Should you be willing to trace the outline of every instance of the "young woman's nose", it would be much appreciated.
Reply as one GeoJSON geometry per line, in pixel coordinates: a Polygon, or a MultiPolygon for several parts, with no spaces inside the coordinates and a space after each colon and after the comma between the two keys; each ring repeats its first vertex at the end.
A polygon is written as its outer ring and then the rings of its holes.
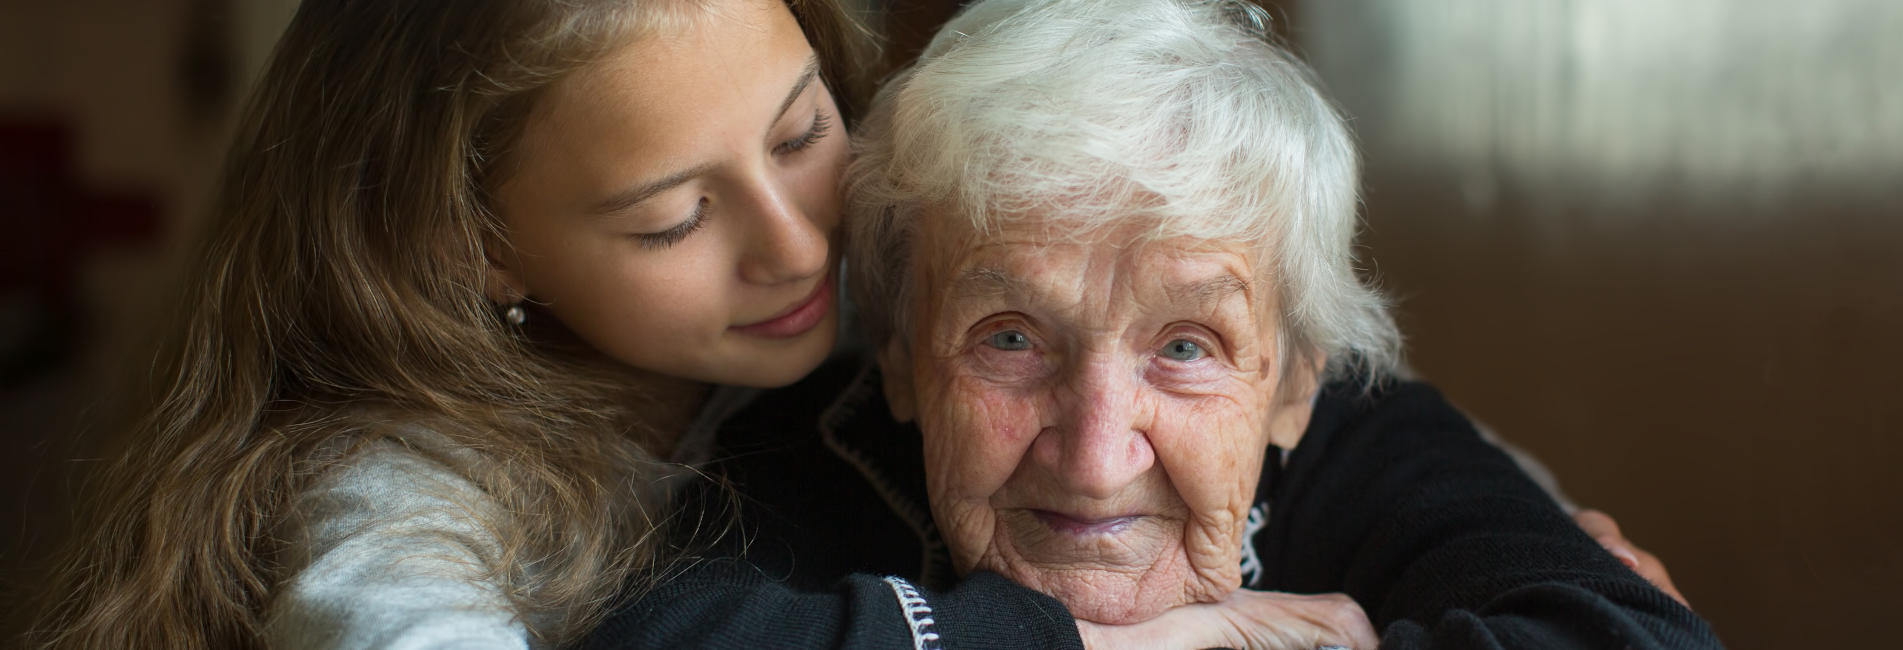
{"type": "Polygon", "coordinates": [[[830,215],[811,215],[802,210],[796,191],[780,183],[762,180],[749,192],[742,208],[748,211],[743,227],[745,240],[739,269],[743,280],[757,284],[774,284],[811,279],[825,272],[829,256],[831,226],[838,220],[830,215]]]}
{"type": "Polygon", "coordinates": [[[1139,418],[1135,379],[1108,364],[1098,363],[1076,373],[1055,404],[1060,411],[1053,426],[1041,432],[1031,447],[1032,460],[1054,475],[1063,487],[1080,496],[1096,499],[1111,498],[1151,469],[1156,462],[1155,451],[1139,418]]]}

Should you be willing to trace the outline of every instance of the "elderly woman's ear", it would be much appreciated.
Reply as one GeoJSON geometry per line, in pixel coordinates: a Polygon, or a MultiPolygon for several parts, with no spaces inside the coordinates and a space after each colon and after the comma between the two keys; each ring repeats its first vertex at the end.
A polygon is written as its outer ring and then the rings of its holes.
{"type": "Polygon", "coordinates": [[[1326,366],[1326,357],[1321,355],[1303,355],[1293,359],[1276,391],[1274,409],[1268,423],[1270,442],[1283,449],[1293,449],[1300,440],[1308,425],[1316,395],[1326,366]]]}
{"type": "Polygon", "coordinates": [[[903,338],[894,336],[878,353],[877,360],[882,372],[882,383],[889,410],[895,422],[905,423],[916,420],[916,400],[913,388],[912,370],[903,338]]]}

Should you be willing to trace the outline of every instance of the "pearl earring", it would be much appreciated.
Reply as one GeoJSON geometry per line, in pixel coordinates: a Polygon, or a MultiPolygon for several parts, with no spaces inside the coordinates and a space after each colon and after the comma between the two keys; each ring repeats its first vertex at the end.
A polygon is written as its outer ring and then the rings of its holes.
{"type": "Polygon", "coordinates": [[[527,316],[526,311],[519,302],[508,307],[503,314],[505,322],[513,326],[520,327],[526,322],[527,316]]]}

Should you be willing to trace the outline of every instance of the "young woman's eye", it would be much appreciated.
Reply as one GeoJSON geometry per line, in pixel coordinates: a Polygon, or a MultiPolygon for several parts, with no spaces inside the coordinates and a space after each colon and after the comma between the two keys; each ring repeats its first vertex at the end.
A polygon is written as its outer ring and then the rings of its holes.
{"type": "Polygon", "coordinates": [[[1161,355],[1166,358],[1182,362],[1194,361],[1207,356],[1206,350],[1199,344],[1193,341],[1179,338],[1169,342],[1161,349],[1161,355]]]}
{"type": "Polygon", "coordinates": [[[775,153],[786,154],[799,152],[824,139],[829,133],[831,129],[831,116],[823,112],[817,112],[815,116],[811,127],[804,133],[780,144],[776,148],[775,153]]]}
{"type": "Polygon", "coordinates": [[[660,232],[638,234],[636,238],[642,247],[653,250],[664,249],[680,242],[703,227],[708,219],[707,210],[708,201],[703,197],[698,203],[689,218],[677,225],[660,232]]]}
{"type": "Polygon", "coordinates": [[[996,349],[1006,351],[1020,351],[1030,349],[1031,343],[1027,335],[1017,330],[1003,330],[986,337],[985,344],[996,349]]]}

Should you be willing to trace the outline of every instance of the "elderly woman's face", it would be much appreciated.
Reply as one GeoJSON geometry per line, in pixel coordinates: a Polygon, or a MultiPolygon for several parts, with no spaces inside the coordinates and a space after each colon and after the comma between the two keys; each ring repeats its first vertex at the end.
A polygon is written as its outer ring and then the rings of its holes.
{"type": "Polygon", "coordinates": [[[1306,391],[1277,403],[1280,373],[1274,295],[1242,244],[1178,239],[1124,246],[1131,238],[1108,233],[1091,244],[1067,243],[1030,227],[1011,227],[984,237],[953,224],[922,233],[910,378],[922,432],[931,506],[960,570],[989,569],[1058,598],[1081,619],[1116,623],[1142,621],[1178,604],[1218,600],[1239,585],[1239,548],[1267,444],[1297,439],[1309,416],[1306,391]]]}

